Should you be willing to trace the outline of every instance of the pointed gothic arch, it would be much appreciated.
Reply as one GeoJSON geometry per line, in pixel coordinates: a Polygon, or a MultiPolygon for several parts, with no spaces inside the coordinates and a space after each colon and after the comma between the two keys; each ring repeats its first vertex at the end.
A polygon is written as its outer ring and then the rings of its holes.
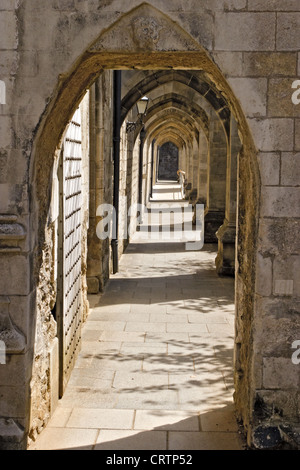
{"type": "MultiPolygon", "coordinates": [[[[155,80],[165,81],[175,77],[179,80],[193,82],[193,74],[184,71],[195,69],[205,72],[205,80],[196,80],[194,85],[213,106],[223,120],[227,119],[229,112],[233,113],[237,122],[243,145],[239,166],[239,211],[238,248],[237,254],[238,266],[237,305],[238,325],[243,321],[241,313],[246,320],[236,339],[237,362],[243,370],[236,370],[236,402],[239,413],[246,425],[251,421],[252,391],[249,387],[253,361],[252,338],[251,340],[254,282],[255,282],[254,261],[257,232],[257,215],[259,203],[259,174],[255,146],[243,111],[224,76],[205,50],[185,31],[171,19],[147,3],[141,5],[124,15],[100,34],[92,44],[87,45],[84,54],[79,51],[77,60],[67,74],[62,75],[44,114],[41,118],[35,137],[31,163],[32,206],[31,223],[37,229],[38,239],[35,246],[34,269],[34,278],[33,282],[37,283],[43,256],[44,233],[50,201],[49,187],[54,156],[68,122],[86,91],[104,69],[146,69],[158,71],[155,80]]],[[[140,90],[123,104],[125,115],[140,96],[140,90]]]]}

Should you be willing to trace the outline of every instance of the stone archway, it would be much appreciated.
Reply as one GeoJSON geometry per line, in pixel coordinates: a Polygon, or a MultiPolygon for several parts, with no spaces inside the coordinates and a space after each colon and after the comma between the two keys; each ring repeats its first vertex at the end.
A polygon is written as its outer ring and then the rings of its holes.
{"type": "Polygon", "coordinates": [[[100,35],[101,36],[82,53],[68,74],[60,77],[60,82],[46,111],[41,122],[35,139],[32,160],[32,179],[33,201],[32,224],[38,234],[35,250],[34,267],[35,277],[34,281],[38,287],[38,279],[43,263],[43,247],[45,240],[45,227],[49,204],[49,193],[44,191],[49,185],[54,154],[60,142],[67,123],[86,90],[105,69],[124,69],[131,68],[155,70],[184,69],[204,70],[215,89],[206,84],[205,97],[215,102],[219,93],[218,110],[227,114],[228,109],[235,116],[242,140],[243,150],[239,163],[239,213],[236,293],[237,299],[236,364],[235,377],[237,410],[245,425],[250,425],[253,394],[251,379],[253,359],[252,339],[253,297],[255,277],[255,247],[256,243],[259,176],[255,148],[247,122],[239,103],[221,72],[202,47],[175,23],[166,16],[148,4],[143,4],[120,19],[100,35]]]}

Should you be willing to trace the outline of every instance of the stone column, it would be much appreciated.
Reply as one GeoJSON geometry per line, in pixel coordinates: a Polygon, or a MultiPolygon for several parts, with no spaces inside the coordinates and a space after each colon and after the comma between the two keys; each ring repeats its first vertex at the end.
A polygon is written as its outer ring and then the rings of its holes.
{"type": "Polygon", "coordinates": [[[191,142],[187,142],[186,157],[186,161],[185,190],[186,199],[189,200],[189,197],[192,189],[193,173],[193,153],[192,146],[191,142]]]}
{"type": "Polygon", "coordinates": [[[96,81],[90,92],[90,195],[88,245],[87,276],[88,293],[92,294],[96,294],[102,291],[103,287],[109,276],[109,240],[100,240],[97,235],[97,225],[100,219],[97,216],[97,208],[105,202],[108,203],[112,200],[112,164],[111,160],[112,138],[111,122],[110,115],[111,111],[107,103],[107,97],[111,92],[112,81],[110,73],[106,72],[96,81]]]}
{"type": "Polygon", "coordinates": [[[205,243],[217,243],[218,240],[216,234],[217,231],[222,224],[225,216],[226,184],[227,145],[227,141],[224,129],[219,119],[217,118],[211,121],[209,133],[208,171],[207,192],[207,206],[205,212],[204,231],[205,229],[204,237],[205,243]]]}
{"type": "Polygon", "coordinates": [[[199,156],[199,141],[194,136],[193,140],[192,149],[192,159],[191,163],[192,169],[191,190],[189,194],[189,200],[191,204],[195,204],[197,197],[198,178],[199,156]]]}
{"type": "Polygon", "coordinates": [[[2,215],[0,217],[0,255],[2,272],[0,286],[0,366],[1,370],[0,379],[0,450],[24,450],[26,446],[26,433],[28,429],[28,421],[29,385],[31,368],[27,366],[31,363],[32,352],[30,348],[29,343],[32,339],[28,330],[30,323],[26,315],[31,296],[30,291],[30,280],[31,274],[28,260],[25,254],[29,247],[25,227],[19,223],[18,217],[14,215],[2,215]]]}
{"type": "Polygon", "coordinates": [[[204,204],[206,205],[207,201],[207,173],[208,151],[208,144],[207,139],[203,131],[200,130],[199,137],[199,160],[198,171],[197,194],[197,203],[204,204]]]}
{"type": "Polygon", "coordinates": [[[225,218],[223,224],[217,232],[218,244],[218,254],[216,258],[216,266],[218,274],[223,275],[234,276],[235,272],[235,252],[236,230],[236,219],[237,197],[237,164],[238,154],[241,148],[241,143],[238,135],[237,124],[234,118],[231,116],[230,129],[230,140],[228,148],[227,163],[226,203],[225,218]]]}
{"type": "Polygon", "coordinates": [[[194,202],[193,207],[193,224],[196,224],[197,211],[196,208],[197,204],[203,204],[205,208],[207,201],[207,172],[208,150],[208,142],[204,132],[200,129],[199,133],[198,146],[198,157],[197,180],[197,196],[194,202]]]}

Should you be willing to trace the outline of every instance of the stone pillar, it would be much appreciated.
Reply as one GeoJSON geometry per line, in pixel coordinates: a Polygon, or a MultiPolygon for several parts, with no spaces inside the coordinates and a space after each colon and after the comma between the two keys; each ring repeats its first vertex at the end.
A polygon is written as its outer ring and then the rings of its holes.
{"type": "Polygon", "coordinates": [[[0,397],[0,450],[24,450],[26,446],[26,434],[28,427],[28,421],[29,385],[31,369],[27,364],[30,364],[31,352],[27,346],[25,334],[29,333],[26,328],[29,324],[24,317],[26,310],[30,287],[28,282],[24,282],[25,278],[30,278],[30,271],[26,257],[21,254],[22,249],[26,251],[26,232],[24,226],[19,224],[16,215],[0,215],[0,252],[2,271],[0,290],[0,397]],[[24,329],[25,333],[20,329],[24,329]]]}
{"type": "Polygon", "coordinates": [[[216,266],[218,274],[223,275],[234,276],[235,272],[235,252],[236,230],[236,219],[237,197],[237,164],[238,154],[241,148],[241,143],[238,135],[237,124],[234,118],[231,115],[230,132],[230,141],[228,146],[226,188],[226,203],[225,218],[222,226],[218,230],[216,234],[218,239],[218,254],[216,258],[216,266]]]}
{"type": "Polygon", "coordinates": [[[207,206],[205,212],[204,231],[204,237],[205,243],[217,243],[218,240],[216,234],[217,231],[222,224],[225,216],[226,184],[227,145],[227,141],[223,127],[219,119],[217,118],[211,121],[209,135],[208,169],[207,196],[207,206]]]}
{"type": "Polygon", "coordinates": [[[107,98],[111,92],[112,82],[110,72],[105,72],[101,76],[95,83],[91,89],[90,94],[90,194],[89,220],[88,243],[87,276],[88,294],[96,294],[102,291],[103,287],[109,276],[109,240],[100,240],[97,235],[97,225],[101,219],[97,215],[97,208],[105,202],[108,203],[112,200],[112,166],[111,158],[112,140],[110,108],[108,107],[107,98]]]}
{"type": "Polygon", "coordinates": [[[198,179],[199,157],[199,140],[197,140],[195,136],[193,139],[192,154],[192,171],[191,190],[189,194],[189,200],[191,204],[195,204],[197,199],[198,179]]]}
{"type": "Polygon", "coordinates": [[[204,132],[200,130],[199,137],[199,161],[198,170],[197,193],[197,202],[201,204],[205,204],[206,206],[207,200],[207,173],[208,151],[208,142],[204,132]]]}
{"type": "Polygon", "coordinates": [[[198,158],[199,162],[198,166],[197,183],[197,197],[193,209],[193,223],[196,224],[196,218],[197,214],[196,207],[197,204],[203,204],[205,208],[207,201],[207,171],[208,149],[208,144],[207,139],[203,131],[200,130],[199,135],[199,154],[198,158]]]}
{"type": "Polygon", "coordinates": [[[193,153],[192,146],[191,142],[187,142],[186,157],[186,161],[185,190],[186,199],[189,200],[189,197],[192,189],[193,173],[193,153]]]}

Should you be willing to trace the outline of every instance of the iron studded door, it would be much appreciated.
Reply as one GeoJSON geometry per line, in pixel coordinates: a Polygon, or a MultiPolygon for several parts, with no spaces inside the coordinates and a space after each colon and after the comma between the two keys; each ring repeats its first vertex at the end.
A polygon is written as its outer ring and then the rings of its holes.
{"type": "Polygon", "coordinates": [[[81,216],[82,196],[81,192],[82,174],[81,120],[80,108],[75,113],[68,127],[64,140],[60,166],[60,223],[59,248],[60,252],[59,263],[60,282],[59,283],[60,295],[58,323],[60,350],[60,396],[63,395],[80,348],[81,336],[82,312],[81,279],[81,216]]]}

